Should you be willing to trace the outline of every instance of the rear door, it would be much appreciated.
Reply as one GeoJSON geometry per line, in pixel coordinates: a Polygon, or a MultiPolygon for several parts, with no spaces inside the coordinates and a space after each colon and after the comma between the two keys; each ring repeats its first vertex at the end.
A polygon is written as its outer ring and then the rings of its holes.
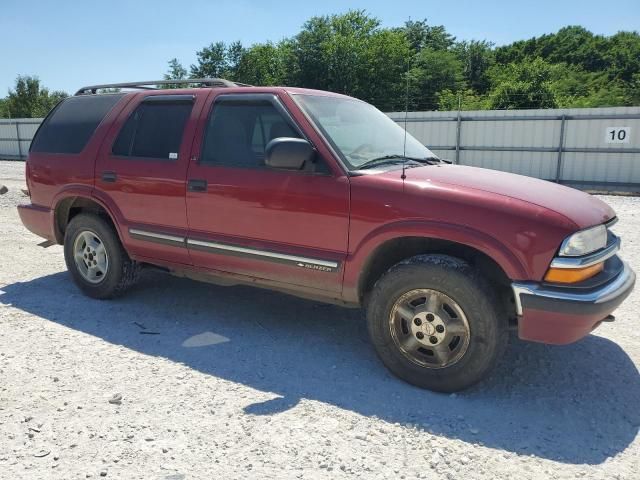
{"type": "Polygon", "coordinates": [[[287,287],[337,292],[341,290],[343,263],[347,249],[349,201],[349,182],[345,175],[331,168],[322,152],[318,152],[316,161],[299,171],[277,170],[266,167],[264,161],[265,145],[275,137],[306,137],[276,94],[228,94],[216,92],[205,107],[201,126],[196,134],[188,176],[187,209],[189,225],[188,244],[193,264],[211,269],[265,279],[287,287]]]}
{"type": "Polygon", "coordinates": [[[96,166],[96,195],[102,198],[115,213],[130,252],[136,256],[188,264],[189,256],[185,246],[187,227],[185,199],[185,183],[191,145],[200,110],[209,91],[205,90],[192,94],[142,93],[129,103],[112,127],[104,141],[96,166]]]}

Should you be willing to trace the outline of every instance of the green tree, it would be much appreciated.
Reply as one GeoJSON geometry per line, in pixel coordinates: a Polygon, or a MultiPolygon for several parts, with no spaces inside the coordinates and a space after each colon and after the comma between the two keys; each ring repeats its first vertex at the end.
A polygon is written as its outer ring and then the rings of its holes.
{"type": "MultiPolygon", "coordinates": [[[[177,58],[172,58],[168,63],[169,67],[168,71],[163,75],[164,80],[182,80],[187,78],[187,70],[183,66],[178,60],[177,58]]],[[[162,86],[165,88],[170,88],[168,89],[180,88],[180,84],[170,84],[162,86]]]]}
{"type": "Polygon", "coordinates": [[[305,23],[301,31],[293,40],[299,75],[297,83],[302,86],[358,95],[362,88],[362,82],[366,77],[367,65],[366,53],[368,41],[379,27],[379,20],[368,16],[364,11],[357,10],[338,15],[313,17],[305,23]]]}
{"type": "Polygon", "coordinates": [[[10,116],[7,101],[4,99],[0,99],[0,118],[7,118],[10,116]]]}
{"type": "Polygon", "coordinates": [[[628,84],[620,80],[611,80],[608,71],[592,72],[586,71],[580,67],[561,63],[551,66],[551,75],[550,86],[559,108],[581,108],[602,107],[622,105],[633,105],[633,100],[629,95],[628,84]]]}
{"type": "Polygon", "coordinates": [[[499,63],[505,64],[522,61],[539,57],[552,64],[563,63],[579,67],[588,72],[595,72],[610,70],[611,78],[619,78],[629,81],[634,73],[640,68],[640,35],[636,32],[620,32],[610,37],[596,35],[581,26],[567,26],[555,33],[516,42],[496,49],[496,58],[499,63]]]}
{"type": "Polygon", "coordinates": [[[584,96],[568,97],[556,97],[558,101],[558,107],[567,108],[585,108],[602,107],[621,106],[627,103],[625,87],[617,83],[612,83],[603,88],[596,88],[591,90],[588,95],[584,96]]]}
{"type": "Polygon", "coordinates": [[[410,107],[416,110],[433,110],[438,108],[438,92],[444,90],[459,91],[463,85],[462,65],[456,54],[451,51],[438,51],[425,48],[418,53],[413,61],[413,65],[409,72],[410,92],[410,107]]]}
{"type": "Polygon", "coordinates": [[[364,64],[363,79],[359,81],[360,88],[358,95],[364,100],[375,105],[380,109],[386,111],[396,111],[405,109],[406,99],[406,85],[407,71],[411,56],[411,50],[406,37],[402,32],[388,29],[381,29],[372,34],[367,43],[363,60],[364,64]]]}
{"type": "Polygon", "coordinates": [[[546,108],[556,108],[558,104],[552,88],[552,67],[542,59],[537,58],[532,61],[526,61],[517,64],[513,63],[506,66],[492,69],[493,82],[494,86],[490,95],[489,106],[493,109],[523,109],[546,108]]]}
{"type": "Polygon", "coordinates": [[[237,80],[237,76],[239,67],[243,57],[246,51],[245,49],[240,41],[236,41],[231,43],[226,50],[226,67],[223,73],[223,78],[226,78],[230,80],[237,80]]]}
{"type": "Polygon", "coordinates": [[[595,35],[583,27],[577,26],[569,26],[561,29],[556,33],[548,35],[544,35],[537,40],[537,47],[535,55],[540,57],[551,63],[564,63],[581,67],[587,71],[595,71],[601,69],[605,66],[604,57],[605,46],[603,37],[595,35]]]}
{"type": "Polygon", "coordinates": [[[462,65],[462,74],[467,86],[477,93],[482,94],[486,93],[489,89],[491,85],[491,80],[489,76],[489,69],[495,64],[495,58],[493,50],[493,44],[486,41],[480,41],[473,40],[458,42],[452,49],[457,55],[462,65]]]}
{"type": "MultiPolygon", "coordinates": [[[[438,93],[443,90],[456,91],[463,87],[463,63],[456,55],[452,49],[455,44],[455,38],[447,32],[444,26],[429,26],[427,19],[415,21],[407,21],[403,27],[395,30],[402,33],[405,37],[411,53],[408,74],[398,75],[397,78],[404,84],[408,75],[409,83],[409,107],[413,109],[425,109],[430,110],[438,107],[438,93]]],[[[398,86],[393,90],[399,90],[398,86]]]]}
{"type": "Polygon", "coordinates": [[[625,101],[626,105],[640,105],[640,72],[633,74],[631,81],[627,83],[626,88],[626,96],[625,101]]]}
{"type": "Polygon", "coordinates": [[[438,106],[438,110],[450,111],[461,110],[484,110],[488,108],[488,101],[486,97],[479,95],[471,89],[467,89],[455,92],[447,89],[441,91],[437,93],[438,106]]]}
{"type": "Polygon", "coordinates": [[[224,42],[215,42],[197,52],[196,52],[198,63],[190,66],[190,78],[220,78],[227,67],[227,58],[226,53],[227,49],[224,42]]]}
{"type": "Polygon", "coordinates": [[[634,84],[634,75],[640,73],[640,35],[636,32],[621,32],[609,37],[594,34],[580,26],[567,26],[554,33],[521,41],[496,49],[495,53],[497,63],[503,65],[514,64],[523,65],[539,57],[552,66],[552,80],[550,86],[558,105],[564,107],[592,107],[622,105],[637,105],[639,101],[634,84]]]}
{"type": "MultiPolygon", "coordinates": [[[[496,48],[487,40],[458,41],[441,25],[429,25],[426,19],[406,22],[402,27],[382,28],[380,20],[361,10],[352,10],[342,14],[311,17],[296,35],[276,43],[266,42],[244,48],[240,42],[231,43],[215,42],[197,52],[198,62],[190,67],[190,77],[220,77],[256,85],[290,85],[345,93],[366,100],[384,110],[403,110],[406,99],[406,82],[409,81],[409,104],[412,109],[544,108],[558,106],[636,105],[640,103],[640,35],[636,32],[621,32],[608,37],[594,34],[581,26],[567,26],[554,33],[531,38],[496,48]]],[[[183,75],[176,64],[170,64],[169,76],[183,75]]]]}
{"type": "Polygon", "coordinates": [[[313,17],[304,24],[302,31],[289,42],[285,43],[287,48],[281,56],[284,70],[294,72],[288,79],[290,84],[345,93],[368,101],[385,109],[394,109],[397,104],[404,105],[404,82],[407,63],[411,53],[405,33],[396,29],[381,29],[379,20],[368,15],[363,11],[357,10],[338,15],[313,17]]]}
{"type": "Polygon", "coordinates": [[[281,75],[281,85],[292,86],[303,86],[300,82],[300,64],[298,60],[296,48],[296,42],[294,38],[285,38],[277,44],[277,51],[282,70],[281,75]]]}
{"type": "Polygon", "coordinates": [[[196,53],[198,61],[197,64],[190,66],[190,78],[224,78],[230,80],[235,80],[243,57],[246,51],[239,40],[228,45],[220,41],[211,44],[196,53]]]}
{"type": "Polygon", "coordinates": [[[416,53],[426,48],[433,50],[446,50],[452,47],[455,42],[455,38],[447,32],[444,26],[430,26],[426,19],[417,21],[407,21],[402,29],[408,40],[410,48],[416,53]]]}
{"type": "Polygon", "coordinates": [[[168,63],[169,67],[168,71],[164,75],[164,80],[181,80],[187,78],[187,70],[183,66],[178,60],[177,58],[172,58],[168,63]]]}
{"type": "Polygon", "coordinates": [[[236,72],[236,80],[240,82],[255,85],[274,85],[283,84],[286,76],[284,64],[283,53],[278,45],[268,42],[264,44],[257,44],[245,50],[239,62],[236,72]]]}
{"type": "Polygon", "coordinates": [[[640,34],[637,32],[619,32],[606,40],[606,52],[604,56],[609,74],[610,78],[632,83],[634,76],[640,74],[640,34]]]}
{"type": "Polygon", "coordinates": [[[603,53],[606,48],[603,37],[594,35],[583,27],[577,26],[567,26],[555,33],[516,42],[496,49],[496,58],[498,62],[503,64],[523,62],[527,59],[539,57],[550,63],[564,63],[579,66],[588,71],[593,71],[603,68],[605,64],[603,53]]]}
{"type": "Polygon", "coordinates": [[[35,118],[44,117],[59,101],[68,96],[65,92],[57,91],[50,92],[47,88],[42,87],[38,78],[34,76],[17,76],[14,89],[9,91],[9,94],[5,101],[6,107],[8,114],[11,118],[35,118]]]}

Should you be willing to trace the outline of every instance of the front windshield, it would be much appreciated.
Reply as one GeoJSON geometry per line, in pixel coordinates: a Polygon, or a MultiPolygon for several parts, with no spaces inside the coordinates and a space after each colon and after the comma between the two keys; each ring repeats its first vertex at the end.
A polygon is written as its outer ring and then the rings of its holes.
{"type": "Polygon", "coordinates": [[[406,139],[406,150],[404,145],[405,137],[405,130],[386,115],[371,105],[355,99],[337,97],[301,94],[296,96],[296,100],[342,156],[350,170],[356,170],[366,163],[387,157],[396,158],[401,162],[403,158],[426,159],[438,159],[432,152],[407,132],[406,139]]]}

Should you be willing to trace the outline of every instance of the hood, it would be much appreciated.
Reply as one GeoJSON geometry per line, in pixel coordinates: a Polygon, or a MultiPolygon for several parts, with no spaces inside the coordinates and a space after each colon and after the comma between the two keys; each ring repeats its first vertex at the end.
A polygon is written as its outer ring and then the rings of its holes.
{"type": "Polygon", "coordinates": [[[413,168],[406,170],[406,182],[411,183],[428,182],[455,186],[488,192],[534,204],[553,211],[565,217],[574,223],[580,229],[603,223],[614,217],[615,213],[606,203],[591,195],[581,191],[544,180],[505,172],[475,167],[446,164],[413,168]]]}

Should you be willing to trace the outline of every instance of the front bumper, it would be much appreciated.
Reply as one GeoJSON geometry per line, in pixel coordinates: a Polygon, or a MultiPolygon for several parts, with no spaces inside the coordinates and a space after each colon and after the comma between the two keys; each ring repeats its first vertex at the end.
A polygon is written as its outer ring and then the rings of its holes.
{"type": "Polygon", "coordinates": [[[518,328],[519,337],[525,340],[554,344],[565,344],[574,342],[586,336],[613,312],[626,298],[631,292],[635,284],[635,274],[628,264],[622,262],[623,267],[618,275],[605,284],[593,288],[582,290],[567,288],[556,288],[533,282],[516,282],[512,284],[514,293],[517,313],[519,317],[518,328]]]}

